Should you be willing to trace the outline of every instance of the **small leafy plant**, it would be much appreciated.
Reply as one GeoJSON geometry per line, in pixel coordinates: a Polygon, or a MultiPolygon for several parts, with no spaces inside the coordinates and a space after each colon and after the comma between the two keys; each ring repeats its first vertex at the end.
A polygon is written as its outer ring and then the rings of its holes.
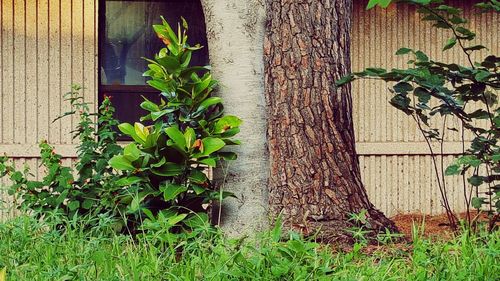
{"type": "Polygon", "coordinates": [[[88,105],[79,94],[81,87],[74,85],[71,92],[66,94],[66,100],[71,104],[73,111],[69,112],[58,118],[78,113],[80,119],[74,134],[80,141],[78,148],[78,160],[75,166],[75,171],[71,168],[62,165],[62,156],[56,153],[53,146],[44,141],[39,144],[42,165],[46,171],[46,175],[39,181],[30,179],[34,177],[26,167],[23,171],[17,171],[13,164],[9,162],[7,157],[0,157],[0,177],[8,176],[12,183],[8,193],[17,197],[18,208],[29,210],[37,217],[45,217],[49,214],[70,218],[85,215],[96,216],[103,213],[107,213],[119,218],[119,205],[116,201],[117,195],[120,191],[116,184],[117,176],[107,163],[112,156],[120,152],[122,148],[116,144],[117,133],[112,129],[118,122],[112,117],[114,110],[109,99],[105,99],[99,108],[99,112],[97,124],[93,120],[94,114],[90,113],[88,105]]]}
{"type": "Polygon", "coordinates": [[[146,99],[139,105],[150,113],[134,124],[124,123],[118,126],[122,133],[130,137],[134,140],[125,147],[122,153],[113,157],[108,163],[115,169],[121,172],[122,178],[118,181],[119,185],[126,186],[136,190],[132,203],[126,213],[138,222],[143,216],[147,221],[144,226],[162,225],[166,222],[171,227],[188,224],[194,218],[207,218],[205,209],[211,203],[231,194],[218,192],[206,173],[208,167],[215,168],[220,160],[236,160],[236,153],[221,150],[227,146],[240,143],[232,138],[240,131],[239,127],[242,121],[238,117],[223,114],[222,98],[211,96],[218,82],[212,78],[209,66],[190,66],[192,53],[200,49],[199,45],[192,47],[187,44],[187,24],[183,19],[182,28],[180,24],[176,33],[162,17],[163,24],[152,26],[158,36],[166,45],[153,59],[147,59],[149,68],[143,75],[151,78],[147,83],[162,93],[159,104],[146,99]],[[140,122],[151,122],[149,126],[140,122]]]}
{"type": "MultiPolygon", "coordinates": [[[[444,46],[443,51],[458,47],[470,63],[465,66],[455,63],[446,63],[430,59],[423,51],[406,48],[400,48],[395,55],[411,55],[412,57],[408,62],[409,68],[388,70],[379,68],[368,68],[361,72],[354,73],[339,80],[336,84],[340,86],[357,79],[378,79],[392,83],[391,90],[394,94],[390,101],[391,105],[407,114],[416,122],[429,147],[441,194],[441,198],[451,226],[456,229],[458,221],[449,204],[447,188],[443,175],[462,175],[463,179],[464,198],[467,208],[469,226],[472,225],[469,206],[486,211],[490,216],[490,228],[495,227],[500,209],[500,145],[498,141],[500,137],[500,108],[498,104],[498,90],[500,86],[500,58],[492,53],[479,62],[473,62],[472,53],[487,48],[482,45],[466,44],[475,39],[476,34],[464,26],[468,21],[460,16],[462,10],[446,5],[438,0],[410,0],[398,1],[417,5],[423,16],[422,20],[432,22],[434,27],[449,30],[451,35],[444,46]],[[443,163],[444,138],[446,131],[458,129],[448,127],[447,121],[455,117],[461,125],[462,142],[464,147],[462,155],[445,170],[443,163]],[[440,143],[441,166],[430,141],[436,141],[440,143]],[[469,148],[465,149],[465,134],[466,130],[474,136],[469,148]],[[442,126],[433,126],[430,120],[436,116],[442,116],[442,126]],[[483,194],[478,187],[485,186],[487,191],[483,194]],[[487,126],[482,126],[479,121],[486,122],[487,126]]],[[[485,3],[479,3],[478,7],[493,10],[498,6],[497,0],[485,3]]]]}

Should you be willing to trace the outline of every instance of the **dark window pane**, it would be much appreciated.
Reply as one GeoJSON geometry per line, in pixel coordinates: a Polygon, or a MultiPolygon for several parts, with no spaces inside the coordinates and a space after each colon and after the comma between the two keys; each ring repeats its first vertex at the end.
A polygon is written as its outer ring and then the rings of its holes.
{"type": "Polygon", "coordinates": [[[165,46],[162,41],[158,39],[152,28],[152,24],[161,24],[161,15],[176,29],[177,23],[181,21],[181,16],[185,18],[189,24],[188,41],[190,45],[201,44],[204,48],[193,53],[191,65],[208,65],[208,50],[204,15],[200,0],[152,0],[148,1],[122,0],[104,0],[99,2],[99,38],[100,46],[99,55],[100,59],[99,102],[102,102],[104,95],[110,96],[116,109],[115,117],[121,122],[134,123],[148,113],[139,107],[144,97],[159,103],[159,92],[146,85],[146,79],[141,75],[147,69],[147,63],[142,57],[153,58],[155,53],[165,46]]]}
{"type": "Polygon", "coordinates": [[[139,1],[109,0],[104,3],[104,22],[102,26],[101,47],[101,85],[145,85],[146,79],[141,74],[146,70],[147,64],[143,57],[153,58],[155,53],[164,47],[163,43],[158,39],[151,26],[161,22],[160,16],[164,17],[175,29],[182,16],[187,20],[190,26],[188,33],[189,39],[189,44],[194,45],[198,43],[206,47],[193,54],[192,65],[203,65],[208,63],[208,52],[203,12],[199,0],[139,1]]]}
{"type": "MultiPolygon", "coordinates": [[[[105,92],[104,95],[109,96],[113,105],[116,109],[115,116],[121,123],[125,122],[133,124],[136,122],[139,122],[140,118],[149,112],[139,107],[140,103],[144,101],[143,96],[152,101],[158,103],[160,102],[160,97],[159,93],[144,93],[140,94],[136,93],[109,92],[105,92]]],[[[141,122],[145,124],[148,122],[141,122]]]]}

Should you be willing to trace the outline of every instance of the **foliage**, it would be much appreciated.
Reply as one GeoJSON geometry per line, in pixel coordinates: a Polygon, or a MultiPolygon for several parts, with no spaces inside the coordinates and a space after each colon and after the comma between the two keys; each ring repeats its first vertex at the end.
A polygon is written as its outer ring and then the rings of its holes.
{"type": "Polygon", "coordinates": [[[393,233],[388,229],[386,227],[385,232],[380,232],[375,236],[376,240],[372,239],[373,238],[368,236],[372,233],[372,228],[368,219],[367,214],[367,210],[363,209],[358,213],[353,213],[349,215],[348,221],[353,225],[346,230],[352,237],[357,243],[364,245],[368,244],[374,241],[377,241],[381,244],[393,243],[401,240],[404,234],[397,233],[393,233]]]}
{"type": "Polygon", "coordinates": [[[207,226],[193,242],[185,245],[182,251],[167,242],[157,243],[153,240],[135,239],[128,236],[114,234],[111,222],[104,217],[83,224],[95,226],[94,235],[82,230],[80,224],[68,220],[64,233],[51,226],[23,216],[0,225],[0,268],[6,268],[8,280],[293,280],[496,280],[500,267],[498,260],[500,256],[500,237],[498,232],[490,234],[483,232],[473,235],[461,235],[449,241],[433,240],[421,237],[417,228],[414,232],[414,243],[394,244],[376,248],[369,248],[357,243],[350,251],[336,251],[300,237],[296,234],[285,235],[286,239],[280,240],[281,233],[279,227],[258,236],[256,240],[233,240],[225,238],[218,232],[207,226]]]}
{"type": "MultiPolygon", "coordinates": [[[[474,135],[471,146],[450,166],[440,174],[455,175],[460,174],[464,176],[464,189],[465,187],[465,174],[472,169],[474,174],[467,180],[472,187],[464,193],[469,194],[465,198],[466,204],[478,209],[485,206],[490,215],[500,210],[500,147],[498,141],[500,134],[500,108],[498,104],[498,90],[500,86],[500,58],[495,55],[488,55],[481,62],[473,63],[471,53],[486,49],[484,45],[466,44],[475,38],[476,34],[465,27],[467,20],[460,16],[461,10],[447,5],[434,5],[437,1],[430,1],[432,5],[422,4],[422,1],[405,1],[419,6],[419,11],[423,16],[422,20],[432,22],[434,27],[450,30],[451,36],[443,47],[443,52],[458,46],[468,60],[469,65],[463,66],[456,63],[446,63],[432,60],[422,51],[409,48],[400,48],[395,55],[411,55],[412,57],[408,62],[409,68],[388,70],[379,68],[368,68],[361,72],[354,73],[336,82],[339,86],[359,78],[370,79],[378,79],[392,83],[391,90],[394,94],[390,104],[413,118],[420,129],[431,150],[443,202],[451,224],[456,226],[456,221],[448,202],[448,196],[444,178],[439,178],[438,163],[430,141],[437,140],[441,145],[441,156],[443,153],[444,137],[447,130],[457,130],[447,127],[447,118],[457,118],[462,126],[462,140],[465,146],[464,129],[474,135]],[[436,116],[440,116],[444,119],[441,127],[433,127],[430,120],[436,116]],[[484,184],[488,187],[485,195],[480,195],[478,187],[484,184]],[[486,127],[478,125],[481,119],[489,123],[486,127]],[[476,191],[476,197],[471,198],[472,191],[476,191]]],[[[499,215],[492,215],[492,228],[499,215]]]]}
{"type": "Polygon", "coordinates": [[[236,153],[221,151],[225,146],[239,144],[239,141],[231,139],[239,132],[241,121],[237,116],[223,115],[222,98],[210,96],[218,82],[211,77],[209,66],[190,66],[190,60],[193,52],[201,48],[200,46],[190,47],[187,43],[187,23],[183,20],[183,26],[178,25],[178,33],[174,32],[168,23],[163,19],[163,24],[152,26],[158,36],[166,45],[153,59],[147,59],[149,69],[143,74],[151,78],[147,83],[161,92],[161,101],[157,103],[146,99],[139,105],[150,113],[141,118],[141,122],[150,122],[150,126],[137,122],[133,124],[123,123],[118,126],[121,131],[132,138],[133,142],[126,146],[122,153],[113,157],[109,162],[113,168],[123,173],[123,178],[119,180],[119,185],[135,187],[137,191],[132,203],[127,211],[128,215],[136,218],[146,217],[145,227],[164,229],[180,225],[189,226],[195,219],[206,218],[204,205],[221,199],[230,194],[217,192],[205,172],[207,167],[216,168],[218,160],[232,160],[236,158],[236,153]]]}
{"type": "Polygon", "coordinates": [[[5,156],[0,159],[0,176],[9,176],[13,183],[9,192],[19,199],[21,207],[35,212],[38,217],[58,217],[69,218],[90,214],[93,218],[106,213],[114,219],[115,229],[148,236],[148,230],[168,241],[195,236],[195,228],[208,220],[206,206],[229,195],[227,192],[218,192],[205,173],[208,167],[216,167],[219,160],[235,160],[237,154],[221,150],[226,146],[240,143],[232,138],[239,132],[240,118],[223,114],[222,99],[210,96],[218,82],[212,78],[208,66],[190,66],[191,53],[201,48],[187,46],[187,23],[183,20],[183,28],[178,27],[178,33],[174,33],[168,23],[163,18],[163,24],[152,26],[160,38],[166,45],[149,63],[149,70],[143,74],[152,78],[147,84],[161,91],[162,100],[158,103],[145,99],[140,106],[150,112],[140,120],[149,123],[119,124],[113,117],[114,109],[107,97],[99,108],[96,125],[88,106],[78,94],[79,87],[74,87],[68,98],[73,110],[60,117],[79,113],[80,121],[75,133],[80,142],[75,172],[61,164],[61,158],[46,141],[40,142],[42,164],[48,172],[42,181],[30,180],[29,170],[17,171],[5,156]],[[125,134],[134,140],[122,149],[116,142],[117,132],[113,129],[117,126],[125,134]]]}
{"type": "Polygon", "coordinates": [[[19,204],[15,207],[32,211],[36,217],[46,217],[48,213],[66,217],[80,216],[87,214],[97,215],[101,213],[113,213],[119,218],[116,201],[118,189],[114,183],[117,177],[107,163],[112,156],[122,150],[116,143],[116,134],[112,129],[118,122],[112,117],[114,110],[108,98],[105,99],[99,108],[98,129],[95,131],[95,123],[92,119],[94,114],[89,113],[89,106],[78,93],[81,88],[75,85],[66,96],[73,110],[59,118],[79,112],[80,119],[74,135],[79,138],[80,142],[78,146],[78,158],[75,172],[69,167],[65,167],[62,163],[62,156],[56,153],[53,147],[44,140],[39,145],[42,166],[46,169],[46,174],[41,181],[29,179],[35,176],[29,172],[29,168],[25,167],[23,171],[19,171],[9,162],[7,157],[0,157],[0,177],[8,176],[12,182],[9,191],[10,196],[14,194],[19,204]]]}
{"type": "MultiPolygon", "coordinates": [[[[486,11],[491,10],[498,12],[500,12],[500,1],[496,0],[489,0],[491,1],[481,2],[476,4],[476,7],[486,10],[486,11]]],[[[376,6],[379,6],[383,8],[387,8],[392,2],[397,2],[399,1],[387,0],[369,0],[369,1],[367,5],[367,9],[370,9],[376,6]]],[[[419,4],[426,5],[432,3],[441,3],[445,2],[443,0],[439,1],[433,0],[412,0],[411,2],[419,4]]],[[[406,0],[401,0],[398,2],[404,2],[408,0],[406,0]]]]}
{"type": "MultiPolygon", "coordinates": [[[[383,8],[387,8],[392,2],[396,2],[392,0],[369,0],[368,4],[367,5],[367,9],[370,9],[376,6],[379,6],[383,8]]],[[[432,1],[430,0],[415,0],[412,2],[423,4],[428,4],[432,1]]]]}

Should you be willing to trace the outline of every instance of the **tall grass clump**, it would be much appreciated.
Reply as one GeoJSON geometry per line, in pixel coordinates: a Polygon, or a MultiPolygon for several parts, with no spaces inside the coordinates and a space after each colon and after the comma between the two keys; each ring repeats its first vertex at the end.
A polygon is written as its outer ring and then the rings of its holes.
{"type": "Polygon", "coordinates": [[[260,235],[255,239],[227,239],[216,229],[208,227],[199,233],[198,238],[189,243],[173,244],[163,241],[155,241],[154,237],[144,238],[118,234],[113,230],[112,221],[104,216],[86,222],[61,220],[65,227],[64,231],[27,216],[21,216],[0,225],[0,272],[5,268],[7,280],[340,280],[497,280],[500,269],[500,236],[498,232],[490,233],[486,231],[471,235],[463,234],[448,241],[432,240],[422,237],[417,227],[414,231],[413,243],[391,244],[372,249],[359,242],[349,251],[339,251],[303,238],[293,233],[283,236],[278,228],[260,235]],[[94,223],[95,228],[90,232],[84,227],[94,223]]]}

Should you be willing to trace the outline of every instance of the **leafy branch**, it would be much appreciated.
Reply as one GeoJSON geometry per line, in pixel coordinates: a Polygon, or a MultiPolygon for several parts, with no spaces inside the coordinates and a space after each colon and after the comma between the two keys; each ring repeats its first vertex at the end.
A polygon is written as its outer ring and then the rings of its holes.
{"type": "MultiPolygon", "coordinates": [[[[493,54],[486,56],[481,62],[473,63],[471,53],[487,49],[482,45],[467,46],[466,43],[475,39],[476,34],[464,26],[468,21],[460,16],[462,10],[446,5],[438,5],[443,2],[434,0],[428,1],[407,0],[399,2],[418,6],[423,21],[432,21],[434,27],[449,30],[452,34],[443,47],[444,52],[458,45],[467,58],[470,66],[463,66],[456,63],[446,63],[430,59],[423,51],[406,48],[400,48],[395,55],[414,55],[408,62],[409,68],[388,70],[380,68],[369,68],[346,76],[336,82],[338,87],[358,79],[373,79],[385,81],[391,84],[390,90],[394,95],[389,102],[392,106],[410,116],[417,124],[430,150],[442,199],[450,224],[456,228],[457,220],[448,202],[447,189],[444,176],[462,174],[465,201],[469,213],[469,204],[478,210],[483,210],[489,214],[491,221],[497,220],[500,209],[500,187],[498,174],[500,173],[500,149],[498,141],[500,137],[500,107],[498,107],[498,90],[500,86],[500,58],[493,54]],[[462,126],[462,138],[463,154],[443,172],[443,157],[445,141],[446,123],[448,117],[458,119],[462,126]],[[440,142],[441,172],[438,172],[438,165],[431,141],[440,142]],[[442,128],[433,127],[430,121],[437,116],[442,116],[442,128]],[[465,131],[469,132],[473,137],[470,147],[465,149],[465,131]],[[466,190],[467,182],[476,193],[474,199],[466,190]],[[480,185],[486,185],[487,190],[482,196],[478,190],[480,185]],[[485,127],[477,125],[479,120],[487,120],[489,124],[485,127]],[[472,111],[465,109],[468,104],[479,109],[472,111]],[[431,107],[431,100],[436,100],[438,105],[431,107]],[[478,171],[485,171],[482,175],[478,171]]],[[[498,11],[498,0],[475,5],[480,8],[498,11]]],[[[386,6],[392,1],[370,1],[372,7],[376,4],[386,6]]],[[[470,213],[467,220],[471,226],[470,213]]]]}

